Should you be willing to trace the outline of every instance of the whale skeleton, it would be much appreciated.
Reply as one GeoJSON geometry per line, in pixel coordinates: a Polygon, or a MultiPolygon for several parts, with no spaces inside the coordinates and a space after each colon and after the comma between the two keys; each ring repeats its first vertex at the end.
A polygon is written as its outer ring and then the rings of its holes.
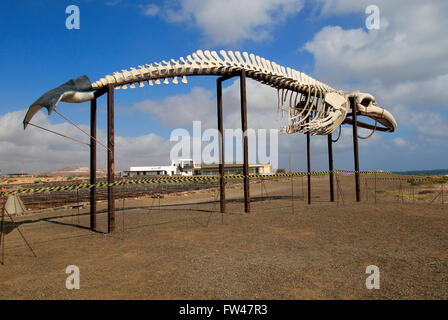
{"type": "Polygon", "coordinates": [[[358,114],[368,117],[376,121],[374,126],[361,122],[357,123],[360,127],[389,132],[395,131],[397,125],[394,118],[390,112],[376,105],[375,98],[370,94],[357,91],[350,93],[335,89],[303,73],[288,67],[285,67],[261,57],[245,52],[220,50],[219,52],[206,50],[198,50],[185,58],[174,59],[142,65],[108,75],[93,83],[85,76],[74,79],[59,87],[49,91],[38,99],[29,109],[24,121],[24,128],[28,124],[32,117],[36,113],[43,107],[47,108],[50,115],[59,101],[78,103],[93,100],[95,96],[94,91],[111,85],[116,89],[143,87],[146,82],[149,86],[173,83],[173,84],[188,83],[187,76],[212,75],[222,76],[234,74],[245,70],[247,77],[272,87],[276,89],[278,102],[277,109],[282,115],[287,114],[288,124],[280,129],[283,133],[308,132],[314,135],[326,135],[332,132],[344,123],[351,123],[347,116],[350,109],[350,99],[355,103],[358,114]],[[377,123],[383,125],[378,128],[377,123]]]}

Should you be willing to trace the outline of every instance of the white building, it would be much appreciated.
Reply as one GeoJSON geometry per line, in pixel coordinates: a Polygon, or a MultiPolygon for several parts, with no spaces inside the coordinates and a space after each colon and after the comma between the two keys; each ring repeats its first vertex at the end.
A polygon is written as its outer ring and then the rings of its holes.
{"type": "Polygon", "coordinates": [[[192,176],[194,171],[194,164],[192,159],[178,159],[174,160],[170,166],[154,166],[130,167],[126,170],[121,173],[122,177],[150,176],[166,175],[170,176],[177,175],[188,176],[192,176]]]}
{"type": "MultiPolygon", "coordinates": [[[[170,176],[179,175],[183,176],[204,175],[219,175],[219,164],[209,164],[195,165],[192,159],[178,159],[173,161],[170,166],[153,166],[131,167],[121,173],[121,177],[137,177],[150,176],[154,177],[159,176],[170,176]]],[[[249,174],[271,174],[271,165],[269,164],[265,165],[257,164],[249,164],[249,174]]],[[[243,174],[243,164],[233,164],[225,164],[224,173],[226,175],[243,174]]]]}

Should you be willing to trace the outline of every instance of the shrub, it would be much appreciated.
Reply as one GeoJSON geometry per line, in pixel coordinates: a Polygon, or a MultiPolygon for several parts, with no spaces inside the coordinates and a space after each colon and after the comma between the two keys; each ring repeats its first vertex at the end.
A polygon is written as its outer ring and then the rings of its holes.
{"type": "Polygon", "coordinates": [[[422,179],[417,179],[413,177],[406,181],[412,185],[422,185],[439,184],[443,184],[447,182],[448,182],[448,177],[446,176],[438,176],[434,177],[429,177],[422,179]]]}

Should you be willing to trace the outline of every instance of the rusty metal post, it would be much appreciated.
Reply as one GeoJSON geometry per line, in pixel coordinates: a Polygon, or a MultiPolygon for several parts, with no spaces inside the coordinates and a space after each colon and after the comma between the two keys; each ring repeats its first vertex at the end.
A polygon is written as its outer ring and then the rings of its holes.
{"type": "Polygon", "coordinates": [[[248,148],[247,125],[247,116],[246,93],[246,73],[244,69],[242,69],[240,77],[240,86],[241,108],[242,127],[243,135],[243,145],[244,163],[243,167],[244,181],[244,202],[245,212],[248,213],[250,212],[250,192],[249,188],[250,188],[249,176],[248,155],[248,148]]]}
{"type": "Polygon", "coordinates": [[[360,200],[360,191],[359,170],[359,162],[358,143],[357,122],[357,109],[356,102],[353,97],[350,100],[352,108],[352,113],[353,125],[352,123],[353,131],[353,140],[354,154],[355,176],[356,199],[357,202],[361,201],[360,200]]]}
{"type": "Polygon", "coordinates": [[[329,167],[329,173],[330,193],[330,201],[333,202],[334,202],[334,184],[333,165],[333,157],[332,140],[332,136],[331,132],[328,136],[328,147],[329,167]]]}
{"type": "Polygon", "coordinates": [[[308,204],[311,204],[311,169],[310,150],[310,134],[308,131],[306,135],[307,139],[307,163],[308,189],[308,204]]]}
{"type": "MultiPolygon", "coordinates": [[[[91,114],[90,123],[91,121],[90,132],[91,137],[90,140],[90,184],[94,186],[97,182],[96,175],[96,144],[97,114],[97,102],[96,97],[91,101],[91,114]]],[[[95,231],[96,227],[96,213],[97,209],[96,202],[97,198],[96,197],[96,187],[92,187],[90,190],[90,228],[95,231]]]]}
{"type": "MultiPolygon", "coordinates": [[[[108,158],[107,156],[108,164],[108,183],[110,184],[114,183],[114,88],[111,84],[108,87],[107,103],[108,115],[107,123],[108,127],[107,131],[108,139],[108,158]]],[[[109,185],[108,188],[108,233],[114,232],[115,228],[115,206],[114,191],[114,187],[109,185]]]]}
{"type": "Polygon", "coordinates": [[[225,195],[225,190],[224,167],[225,163],[224,150],[224,136],[223,123],[222,100],[222,79],[217,79],[217,109],[218,123],[219,137],[220,159],[219,167],[220,181],[220,212],[225,212],[226,208],[225,195]]]}

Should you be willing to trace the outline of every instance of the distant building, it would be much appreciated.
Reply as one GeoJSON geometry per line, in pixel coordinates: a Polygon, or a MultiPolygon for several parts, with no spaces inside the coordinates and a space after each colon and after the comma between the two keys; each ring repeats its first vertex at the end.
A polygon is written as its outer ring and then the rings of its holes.
{"type": "MultiPolygon", "coordinates": [[[[139,167],[133,166],[121,172],[121,177],[142,177],[147,176],[151,177],[168,175],[166,176],[182,176],[205,175],[219,175],[219,164],[195,165],[192,159],[178,159],[173,161],[170,166],[143,166],[139,167]]],[[[249,174],[271,174],[271,165],[249,164],[249,174]]],[[[224,175],[243,174],[243,164],[225,164],[224,175]]]]}
{"type": "MultiPolygon", "coordinates": [[[[195,175],[219,175],[219,164],[211,164],[209,165],[203,165],[198,168],[195,167],[195,175]]],[[[249,174],[271,174],[271,164],[266,165],[256,164],[249,164],[249,174]]],[[[224,169],[224,175],[234,175],[243,173],[243,164],[225,164],[224,169]]]]}
{"type": "Polygon", "coordinates": [[[121,172],[121,176],[124,177],[151,176],[165,175],[172,176],[176,175],[189,176],[193,176],[194,164],[192,159],[178,159],[174,160],[170,166],[151,166],[133,167],[129,167],[128,169],[121,172]]]}

